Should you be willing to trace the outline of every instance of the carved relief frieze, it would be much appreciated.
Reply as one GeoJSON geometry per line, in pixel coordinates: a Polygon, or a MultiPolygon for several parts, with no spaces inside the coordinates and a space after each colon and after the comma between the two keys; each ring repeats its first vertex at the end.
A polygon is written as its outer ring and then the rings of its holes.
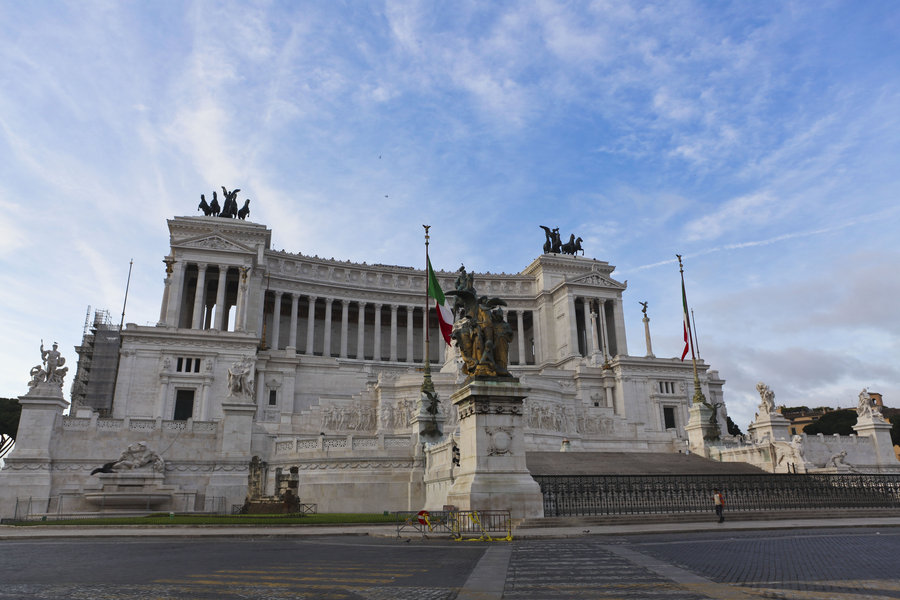
{"type": "Polygon", "coordinates": [[[576,284],[607,288],[611,288],[619,290],[626,290],[626,285],[595,272],[583,276],[571,278],[568,282],[570,284],[576,284]]]}
{"type": "Polygon", "coordinates": [[[171,244],[173,248],[184,248],[236,252],[245,253],[253,251],[249,248],[218,235],[210,235],[212,236],[203,237],[196,239],[189,239],[171,244]]]}
{"type": "Polygon", "coordinates": [[[411,427],[413,418],[417,410],[417,401],[409,399],[401,399],[394,403],[386,402],[382,404],[380,418],[381,428],[387,430],[405,429],[411,427]]]}
{"type": "Polygon", "coordinates": [[[421,459],[414,459],[410,460],[383,460],[363,461],[359,460],[349,461],[342,461],[316,462],[293,464],[301,471],[354,470],[394,470],[401,469],[406,470],[421,467],[422,463],[421,459]]]}
{"type": "Polygon", "coordinates": [[[521,403],[512,403],[512,402],[481,399],[467,399],[456,404],[458,411],[458,418],[462,420],[476,414],[498,414],[521,415],[523,414],[521,403]]]}
{"type": "Polygon", "coordinates": [[[18,461],[18,460],[7,458],[4,470],[21,471],[50,471],[50,466],[49,462],[18,461]]]}
{"type": "Polygon", "coordinates": [[[376,412],[374,407],[357,404],[351,405],[327,405],[322,409],[321,418],[321,426],[324,431],[374,431],[376,427],[376,412]]]}

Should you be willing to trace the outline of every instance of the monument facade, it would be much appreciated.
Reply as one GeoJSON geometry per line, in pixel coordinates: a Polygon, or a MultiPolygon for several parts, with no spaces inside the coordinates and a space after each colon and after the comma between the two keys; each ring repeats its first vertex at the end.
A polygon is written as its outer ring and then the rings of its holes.
{"type": "MultiPolygon", "coordinates": [[[[471,438],[497,465],[507,458],[521,468],[508,449],[554,451],[683,452],[695,379],[690,365],[677,358],[656,358],[650,349],[648,328],[646,356],[629,354],[622,299],[627,286],[613,278],[613,265],[583,255],[580,238],[561,245],[558,230],[548,231],[546,249],[518,274],[436,272],[443,291],[458,299],[454,346],[447,346],[438,332],[434,311],[426,310],[426,271],[420,268],[349,262],[271,249],[272,230],[237,214],[235,192],[224,190],[230,219],[207,203],[203,215],[169,219],[169,248],[165,255],[159,318],[155,327],[128,323],[123,330],[112,405],[101,414],[87,407],[75,407],[66,416],[63,395],[41,396],[40,402],[52,408],[26,424],[1,476],[3,516],[9,516],[11,499],[30,496],[51,512],[92,512],[130,478],[135,491],[153,495],[154,508],[167,510],[227,510],[251,497],[293,495],[323,511],[417,510],[450,492],[460,471],[451,467],[425,481],[428,460],[459,453],[465,466],[469,449],[459,446],[463,405],[477,411],[479,391],[467,399],[456,396],[470,376],[492,375],[516,379],[516,424],[486,423],[488,438],[471,438]],[[421,438],[419,423],[425,357],[432,365],[435,423],[440,423],[442,440],[421,438]],[[134,469],[91,474],[139,443],[160,460],[134,469]],[[467,276],[474,276],[480,296],[467,296],[467,276]],[[40,482],[25,486],[26,474],[40,472],[40,482]],[[479,305],[480,297],[503,301],[479,305]],[[425,328],[433,328],[427,346],[425,328]]],[[[723,380],[701,360],[698,367],[702,393],[724,418],[723,380]]],[[[54,349],[45,355],[57,371],[63,367],[54,349]]]]}

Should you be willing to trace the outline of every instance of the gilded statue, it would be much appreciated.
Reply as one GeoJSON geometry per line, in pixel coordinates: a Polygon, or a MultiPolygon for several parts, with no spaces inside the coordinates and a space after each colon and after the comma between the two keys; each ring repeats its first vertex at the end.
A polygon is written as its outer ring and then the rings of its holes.
{"type": "Polygon", "coordinates": [[[474,284],[473,273],[466,273],[462,266],[455,290],[445,293],[456,297],[455,308],[456,319],[451,336],[456,342],[463,360],[463,372],[469,376],[484,377],[511,377],[508,370],[509,354],[509,344],[513,337],[513,330],[503,317],[502,306],[506,306],[506,302],[499,298],[478,297],[474,284]]]}

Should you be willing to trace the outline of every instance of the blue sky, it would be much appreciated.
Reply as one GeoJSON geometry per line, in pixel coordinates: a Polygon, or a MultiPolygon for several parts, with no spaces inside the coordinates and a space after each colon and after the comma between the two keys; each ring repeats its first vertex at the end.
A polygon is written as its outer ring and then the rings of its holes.
{"type": "Polygon", "coordinates": [[[681,354],[680,285],[675,253],[684,254],[688,297],[696,317],[701,355],[725,377],[729,414],[745,430],[759,400],[753,385],[761,379],[773,388],[777,404],[851,406],[862,387],[884,393],[887,405],[900,407],[900,321],[897,317],[900,207],[900,3],[874,0],[865,2],[71,2],[0,2],[0,212],[0,258],[2,262],[0,396],[22,395],[41,340],[57,341],[74,368],[87,305],[109,309],[118,322],[130,258],[135,260],[126,320],[146,325],[157,322],[168,242],[166,218],[194,214],[199,197],[224,185],[251,199],[251,220],[271,226],[275,248],[338,259],[422,266],[423,223],[432,224],[432,261],[437,269],[519,272],[540,253],[545,225],[582,236],[587,255],[616,265],[615,278],[628,281],[625,304],[630,354],[645,354],[639,301],[648,301],[655,355],[681,354]]]}

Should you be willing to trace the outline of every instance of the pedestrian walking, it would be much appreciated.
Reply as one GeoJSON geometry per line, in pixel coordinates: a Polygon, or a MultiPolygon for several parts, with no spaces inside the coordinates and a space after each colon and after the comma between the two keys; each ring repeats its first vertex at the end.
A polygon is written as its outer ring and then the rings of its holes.
{"type": "Polygon", "coordinates": [[[713,497],[715,508],[715,512],[718,518],[718,522],[720,523],[724,522],[724,516],[723,512],[724,508],[724,496],[718,488],[714,488],[713,493],[713,497]]]}

